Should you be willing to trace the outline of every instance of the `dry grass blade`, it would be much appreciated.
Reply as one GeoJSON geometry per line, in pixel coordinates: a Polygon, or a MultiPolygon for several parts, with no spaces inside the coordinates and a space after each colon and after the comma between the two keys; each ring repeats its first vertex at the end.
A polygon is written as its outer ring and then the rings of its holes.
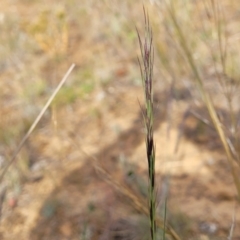
{"type": "MultiPolygon", "coordinates": [[[[144,214],[149,217],[149,210],[147,206],[146,208],[144,201],[139,197],[134,194],[127,189],[127,188],[116,181],[114,179],[111,175],[98,164],[97,163],[95,158],[94,161],[94,167],[97,171],[99,173],[103,176],[104,180],[106,181],[112,186],[121,194],[131,201],[132,206],[139,212],[144,214]]],[[[156,224],[159,228],[163,229],[165,228],[167,234],[168,234],[175,240],[181,240],[181,239],[171,226],[167,223],[164,223],[164,221],[158,217],[156,217],[156,224]]]]}
{"type": "Polygon", "coordinates": [[[15,161],[18,154],[22,148],[26,141],[29,137],[37,125],[48,108],[59,91],[60,90],[74,68],[76,64],[72,64],[59,84],[56,88],[39,114],[21,141],[13,156],[9,162],[7,164],[0,175],[0,181],[1,183],[4,176],[9,168],[14,162],[15,161]]]}
{"type": "Polygon", "coordinates": [[[233,236],[234,228],[235,228],[236,218],[236,214],[235,210],[234,210],[232,218],[232,222],[230,230],[229,235],[227,239],[228,240],[232,240],[233,236]]]}
{"type": "Polygon", "coordinates": [[[240,197],[240,181],[238,172],[236,168],[236,164],[234,160],[232,155],[231,150],[227,141],[227,138],[222,126],[221,122],[217,114],[216,110],[214,106],[211,98],[204,87],[203,83],[203,79],[201,77],[198,70],[197,65],[194,59],[193,54],[188,46],[186,37],[185,36],[180,25],[179,24],[177,20],[175,9],[172,0],[169,6],[168,4],[168,11],[169,15],[171,18],[179,40],[181,46],[185,54],[186,58],[195,77],[196,83],[203,100],[207,108],[209,114],[212,120],[214,126],[218,134],[223,146],[226,153],[229,164],[231,168],[231,171],[237,191],[239,199],[240,197]]]}
{"type": "MultiPolygon", "coordinates": [[[[115,180],[110,173],[107,172],[104,168],[99,165],[99,161],[94,156],[90,155],[83,149],[78,145],[79,150],[89,159],[92,159],[92,163],[91,161],[92,166],[96,169],[97,173],[110,185],[117,191],[129,200],[134,209],[140,213],[145,214],[143,215],[149,216],[149,210],[145,203],[145,202],[141,197],[137,196],[131,192],[128,188],[124,186],[115,180]]],[[[173,240],[181,240],[181,239],[175,231],[171,226],[171,225],[166,222],[164,227],[164,221],[157,216],[156,217],[156,224],[159,228],[163,229],[165,228],[166,233],[171,236],[173,240]]]]}

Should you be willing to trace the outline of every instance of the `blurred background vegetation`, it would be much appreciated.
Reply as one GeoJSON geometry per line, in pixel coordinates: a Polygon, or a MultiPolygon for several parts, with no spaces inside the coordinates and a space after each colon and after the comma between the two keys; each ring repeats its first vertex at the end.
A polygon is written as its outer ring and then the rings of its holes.
{"type": "MultiPolygon", "coordinates": [[[[157,167],[160,201],[169,194],[169,221],[182,239],[239,239],[240,231],[234,213],[239,214],[239,205],[230,167],[210,115],[195,80],[196,76],[184,48],[185,42],[200,74],[205,90],[210,96],[221,122],[235,160],[234,167],[239,171],[239,62],[240,19],[239,4],[237,0],[175,0],[169,1],[145,0],[141,1],[127,0],[57,0],[1,0],[0,14],[0,168],[4,169],[21,140],[71,64],[76,63],[75,69],[46,112],[1,183],[0,202],[1,206],[0,239],[105,239],[143,239],[149,237],[141,232],[147,221],[141,216],[136,216],[136,210],[129,209],[129,200],[123,205],[117,203],[118,198],[110,185],[104,185],[107,176],[100,176],[89,166],[93,155],[118,181],[123,182],[140,198],[146,196],[146,171],[147,163],[145,159],[143,126],[139,104],[143,99],[141,77],[137,58],[140,54],[136,29],[144,35],[144,25],[143,4],[147,10],[153,30],[155,56],[154,73],[156,116],[157,167]],[[95,189],[102,190],[93,197],[95,189]],[[128,230],[126,234],[121,233],[122,229],[128,230]],[[105,198],[110,199],[104,206],[105,198]],[[176,27],[176,22],[180,27],[180,32],[176,27]]],[[[162,204],[158,213],[163,214],[162,204]]]]}

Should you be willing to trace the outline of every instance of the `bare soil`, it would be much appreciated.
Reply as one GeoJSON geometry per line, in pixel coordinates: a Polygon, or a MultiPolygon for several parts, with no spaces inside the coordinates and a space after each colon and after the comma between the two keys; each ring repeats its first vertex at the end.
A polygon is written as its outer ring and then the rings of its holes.
{"type": "MultiPolygon", "coordinates": [[[[56,126],[51,119],[51,110],[28,141],[25,150],[31,157],[31,167],[17,198],[9,198],[4,202],[0,225],[0,239],[9,240],[20,240],[115,239],[142,239],[148,235],[144,213],[138,210],[135,203],[126,195],[122,194],[115,182],[120,184],[120,188],[127,189],[146,204],[147,182],[147,164],[145,156],[145,148],[144,131],[140,106],[143,96],[141,86],[129,81],[132,64],[137,68],[137,62],[134,58],[125,60],[123,66],[116,61],[112,66],[111,81],[104,88],[98,87],[85,98],[58,109],[55,113],[56,126]],[[107,172],[99,171],[99,166],[107,172]]],[[[156,83],[155,107],[156,169],[157,173],[159,212],[163,213],[165,197],[168,199],[168,221],[183,239],[226,239],[234,222],[235,226],[233,239],[240,239],[240,209],[230,170],[225,156],[215,132],[190,113],[184,119],[183,115],[187,111],[191,97],[184,88],[181,96],[175,97],[169,101],[169,88],[160,89],[156,83]],[[171,104],[171,113],[169,113],[169,104],[171,104]]],[[[85,61],[90,61],[103,49],[109,49],[109,46],[95,40],[84,38],[84,32],[79,34],[71,29],[71,44],[68,59],[57,66],[63,73],[71,61],[77,62],[77,68],[84,67],[85,61]]],[[[43,66],[43,75],[50,77],[55,64],[49,59],[43,66]]],[[[28,14],[28,8],[19,2],[18,12],[28,14]]],[[[207,116],[205,108],[195,108],[195,112],[207,116]]],[[[73,22],[70,28],[77,29],[73,22]]],[[[116,54],[111,52],[110,57],[116,54]]],[[[10,9],[9,5],[4,9],[10,9]]]]}

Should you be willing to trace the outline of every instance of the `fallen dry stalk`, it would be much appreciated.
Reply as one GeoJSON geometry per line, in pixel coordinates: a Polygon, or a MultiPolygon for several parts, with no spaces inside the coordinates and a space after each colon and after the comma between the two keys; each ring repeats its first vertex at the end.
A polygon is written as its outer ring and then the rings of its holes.
{"type": "Polygon", "coordinates": [[[2,181],[4,176],[11,165],[13,164],[26,141],[29,137],[37,125],[48,108],[65,82],[74,68],[76,64],[72,64],[70,68],[68,70],[55,90],[50,97],[45,105],[42,109],[38,116],[37,116],[35,120],[32,124],[28,131],[22,139],[19,145],[10,161],[7,164],[2,171],[0,175],[0,184],[2,181]]]}

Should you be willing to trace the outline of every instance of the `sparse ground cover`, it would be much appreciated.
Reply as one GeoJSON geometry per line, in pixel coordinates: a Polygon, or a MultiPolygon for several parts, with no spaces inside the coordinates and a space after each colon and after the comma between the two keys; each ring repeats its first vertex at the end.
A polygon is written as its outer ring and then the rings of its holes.
{"type": "MultiPolygon", "coordinates": [[[[135,25],[142,34],[144,30],[142,3],[128,0],[120,1],[44,1],[10,0],[1,2],[0,23],[1,34],[0,39],[0,157],[2,169],[13,154],[21,139],[70,65],[76,62],[76,68],[46,113],[5,176],[1,186],[1,212],[0,239],[52,239],[148,239],[148,227],[145,215],[147,188],[147,163],[145,154],[144,127],[139,103],[143,102],[142,86],[137,57],[140,53],[135,25]]],[[[154,83],[156,162],[156,178],[159,192],[157,197],[159,216],[163,215],[165,197],[168,196],[168,222],[182,239],[226,239],[234,225],[234,230],[231,239],[240,239],[239,218],[240,210],[235,186],[225,152],[217,133],[212,126],[211,120],[194,81],[195,76],[188,64],[188,60],[170,14],[164,2],[160,4],[154,1],[144,1],[153,30],[155,52],[154,83]]],[[[211,96],[229,139],[237,146],[239,133],[238,129],[239,35],[240,18],[237,1],[186,1],[172,1],[177,18],[207,90],[211,96]],[[219,10],[220,25],[214,23],[213,2],[219,10]],[[222,36],[222,55],[219,47],[219,25],[222,36]],[[223,59],[226,45],[228,50],[227,61],[223,59]]]]}

